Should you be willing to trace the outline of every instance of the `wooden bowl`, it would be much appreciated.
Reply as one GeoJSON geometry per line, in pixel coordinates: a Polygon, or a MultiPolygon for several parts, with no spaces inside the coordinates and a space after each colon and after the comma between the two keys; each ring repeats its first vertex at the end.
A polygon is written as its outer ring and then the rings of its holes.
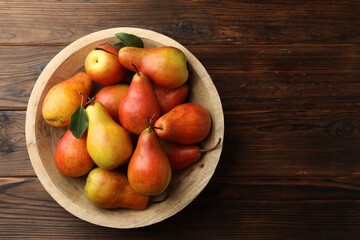
{"type": "Polygon", "coordinates": [[[52,127],[45,123],[41,111],[44,98],[51,87],[55,84],[68,78],[83,68],[86,55],[95,47],[102,43],[109,42],[114,43],[118,41],[114,33],[123,32],[130,33],[142,38],[146,47],[155,47],[163,45],[175,46],[184,52],[192,69],[192,76],[190,80],[190,101],[199,103],[211,113],[213,124],[211,133],[203,143],[204,148],[215,145],[219,138],[224,139],[224,122],[222,106],[218,93],[210,77],[205,69],[195,56],[189,52],[186,48],[167,36],[148,30],[136,28],[114,28],[93,33],[81,38],[67,46],[50,61],[39,77],[32,91],[28,105],[26,119],[26,140],[28,151],[32,165],[41,183],[51,196],[66,210],[79,218],[94,224],[114,228],[136,228],[157,223],[174,215],[185,207],[198,196],[208,183],[214,172],[219,161],[222,148],[222,144],[215,150],[205,154],[200,161],[174,174],[167,191],[168,197],[164,202],[151,204],[144,210],[132,210],[124,209],[108,210],[99,208],[92,204],[84,194],[85,177],[73,178],[61,176],[55,165],[54,152],[57,143],[66,130],[52,127]]]}

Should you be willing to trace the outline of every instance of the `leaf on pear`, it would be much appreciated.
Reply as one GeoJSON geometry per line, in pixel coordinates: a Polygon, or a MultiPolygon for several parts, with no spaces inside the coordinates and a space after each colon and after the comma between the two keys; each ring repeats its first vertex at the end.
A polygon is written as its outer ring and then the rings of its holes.
{"type": "Polygon", "coordinates": [[[88,126],[88,119],[87,117],[85,108],[83,106],[79,106],[76,110],[71,116],[70,121],[68,128],[72,133],[74,137],[80,139],[86,130],[88,126]]]}
{"type": "Polygon", "coordinates": [[[129,46],[143,48],[144,46],[142,39],[132,34],[131,34],[120,32],[115,34],[118,39],[126,46],[129,46]]]}
{"type": "Polygon", "coordinates": [[[119,50],[121,49],[121,48],[126,46],[123,42],[119,42],[113,45],[113,46],[119,50]]]}

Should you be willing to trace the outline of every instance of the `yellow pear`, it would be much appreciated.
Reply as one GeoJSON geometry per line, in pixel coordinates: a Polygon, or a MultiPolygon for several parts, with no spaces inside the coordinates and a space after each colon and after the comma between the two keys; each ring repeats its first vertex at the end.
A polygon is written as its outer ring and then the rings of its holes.
{"type": "Polygon", "coordinates": [[[118,54],[118,58],[121,64],[126,68],[130,70],[134,70],[134,65],[136,66],[138,71],[148,76],[154,84],[160,87],[168,88],[172,89],[177,88],[184,84],[188,80],[189,74],[186,56],[180,49],[170,46],[164,46],[156,48],[142,48],[126,46],[120,49],[118,54]]]}
{"type": "Polygon", "coordinates": [[[122,172],[104,170],[100,168],[94,168],[89,174],[86,180],[85,189],[85,194],[92,203],[99,207],[104,208],[110,209],[117,208],[124,208],[140,210],[146,208],[148,204],[149,196],[141,194],[132,189],[125,174],[121,173],[122,172]]]}
{"type": "Polygon", "coordinates": [[[86,147],[93,161],[101,168],[107,170],[112,170],[128,162],[132,153],[132,142],[129,135],[126,130],[112,119],[104,106],[99,101],[86,107],[86,111],[89,123],[88,127],[86,147]]]}
{"type": "MultiPolygon", "coordinates": [[[[79,72],[68,79],[59,83],[55,85],[50,89],[45,97],[42,108],[42,114],[45,121],[50,125],[56,127],[67,127],[69,123],[71,115],[75,112],[74,111],[81,105],[82,99],[81,91],[84,94],[89,95],[92,87],[92,81],[87,74],[83,72],[79,72]]],[[[86,100],[83,100],[83,106],[86,102],[86,100]]]]}

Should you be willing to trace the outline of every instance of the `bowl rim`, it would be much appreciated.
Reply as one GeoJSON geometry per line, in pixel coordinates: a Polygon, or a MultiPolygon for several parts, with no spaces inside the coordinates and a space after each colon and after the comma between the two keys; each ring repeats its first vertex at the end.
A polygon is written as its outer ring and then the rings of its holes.
{"type": "Polygon", "coordinates": [[[78,39],[71,43],[63,49],[51,59],[38,78],[32,90],[28,103],[26,114],[25,130],[26,144],[32,166],[38,178],[45,189],[55,201],[71,214],[83,220],[97,225],[114,228],[133,228],[147,226],[164,220],[174,215],[188,205],[205,187],[214,173],[221,155],[224,136],[224,118],[222,106],[220,98],[216,88],[205,68],[193,54],[182,45],[175,40],[162,34],[148,29],[128,27],[119,27],[117,28],[111,28],[91,33],[78,39]],[[55,186],[41,161],[41,157],[39,153],[35,131],[36,131],[36,125],[35,116],[39,110],[39,106],[40,97],[47,83],[47,76],[51,76],[62,63],[61,59],[67,59],[75,52],[88,45],[92,42],[100,41],[104,39],[114,37],[117,32],[124,32],[132,34],[142,38],[154,39],[154,35],[157,42],[166,42],[166,45],[177,47],[184,52],[189,62],[197,63],[193,70],[202,74],[198,77],[207,79],[206,85],[214,94],[212,102],[216,104],[218,111],[222,113],[217,115],[217,137],[223,138],[218,150],[215,152],[217,161],[214,166],[211,173],[209,172],[207,178],[202,180],[201,186],[199,186],[198,191],[190,201],[177,206],[174,211],[165,216],[159,217],[149,224],[142,222],[137,222],[135,225],[123,224],[100,221],[93,217],[91,217],[91,213],[77,207],[55,186]]]}

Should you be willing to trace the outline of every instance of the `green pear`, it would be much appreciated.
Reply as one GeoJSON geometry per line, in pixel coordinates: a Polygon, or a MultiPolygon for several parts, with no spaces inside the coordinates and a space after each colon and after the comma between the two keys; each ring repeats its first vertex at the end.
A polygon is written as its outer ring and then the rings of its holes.
{"type": "Polygon", "coordinates": [[[92,87],[92,81],[88,75],[83,72],[79,72],[68,79],[57,84],[52,87],[45,96],[42,108],[42,114],[44,119],[46,123],[54,127],[67,127],[69,123],[71,116],[74,112],[81,104],[85,105],[86,101],[85,99],[82,103],[82,96],[80,92],[88,96],[92,87]]]}
{"type": "Polygon", "coordinates": [[[132,153],[132,143],[129,135],[125,129],[113,120],[105,108],[99,101],[85,108],[89,122],[88,129],[86,146],[89,153],[94,162],[101,168],[108,170],[114,169],[128,162],[132,153]]]}
{"type": "Polygon", "coordinates": [[[147,48],[129,47],[130,46],[119,49],[118,58],[121,64],[126,68],[130,70],[134,70],[133,64],[137,66],[138,71],[147,75],[156,86],[169,88],[171,89],[179,87],[187,81],[189,74],[187,66],[187,60],[185,54],[177,48],[169,46],[164,46],[156,48],[147,48]]]}
{"type": "Polygon", "coordinates": [[[140,134],[136,148],[129,162],[127,175],[130,185],[138,192],[147,195],[156,195],[165,191],[171,179],[172,172],[170,164],[166,154],[160,145],[159,141],[155,133],[151,127],[148,127],[140,134]]]}
{"type": "Polygon", "coordinates": [[[104,170],[100,168],[94,168],[89,174],[86,180],[85,187],[85,194],[90,201],[98,207],[111,209],[114,208],[124,208],[140,210],[146,208],[149,200],[149,196],[140,194],[131,188],[125,174],[119,172],[113,171],[104,170]]]}

